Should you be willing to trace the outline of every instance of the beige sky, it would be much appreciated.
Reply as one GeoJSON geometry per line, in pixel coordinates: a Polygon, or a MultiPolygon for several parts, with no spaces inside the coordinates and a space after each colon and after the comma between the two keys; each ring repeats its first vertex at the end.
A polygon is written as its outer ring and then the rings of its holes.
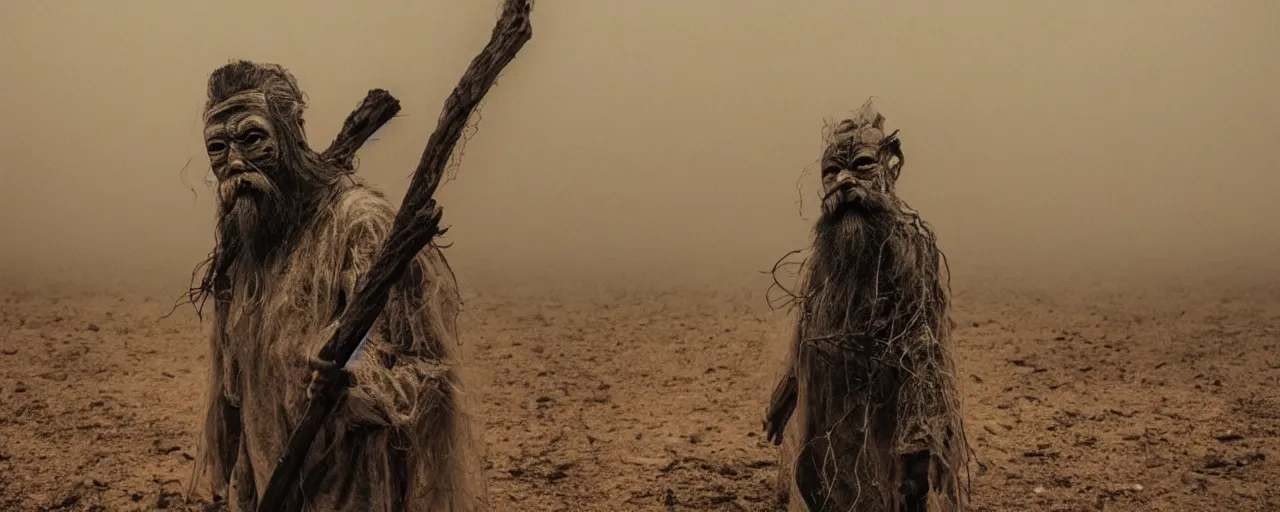
{"type": "MultiPolygon", "coordinates": [[[[1150,264],[1172,272],[1209,264],[1280,269],[1280,167],[1275,163],[1280,126],[1280,3],[1269,1],[1147,0],[916,2],[669,0],[541,0],[534,9],[534,37],[491,92],[458,174],[441,192],[453,260],[463,277],[544,276],[754,279],[780,255],[807,242],[810,221],[800,216],[800,179],[806,217],[813,216],[816,176],[800,176],[817,157],[823,120],[856,109],[871,95],[903,140],[906,162],[899,190],[937,229],[956,271],[998,269],[1021,272],[1122,270],[1150,264]]],[[[322,150],[367,88],[384,87],[401,99],[404,112],[362,154],[361,174],[399,200],[444,99],[491,31],[497,1],[347,2],[60,1],[8,1],[0,5],[0,278],[145,277],[177,287],[211,244],[212,202],[198,124],[207,74],[233,57],[279,63],[292,70],[311,102],[307,117],[312,144],[322,150]]]]}

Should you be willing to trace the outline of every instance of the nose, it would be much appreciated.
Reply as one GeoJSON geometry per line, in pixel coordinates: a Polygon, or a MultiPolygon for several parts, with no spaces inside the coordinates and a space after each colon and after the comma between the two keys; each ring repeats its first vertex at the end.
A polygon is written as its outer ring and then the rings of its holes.
{"type": "Polygon", "coordinates": [[[853,172],[849,170],[841,170],[836,176],[836,185],[840,187],[845,188],[853,186],[855,182],[855,180],[853,172]]]}
{"type": "Polygon", "coordinates": [[[240,156],[236,155],[230,159],[226,168],[226,173],[227,177],[235,176],[248,170],[247,162],[240,156]]]}

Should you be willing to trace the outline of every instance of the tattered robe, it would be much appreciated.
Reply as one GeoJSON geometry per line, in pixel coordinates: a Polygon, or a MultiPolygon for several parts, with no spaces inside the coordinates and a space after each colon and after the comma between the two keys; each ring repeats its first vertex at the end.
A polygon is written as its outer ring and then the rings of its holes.
{"type": "MultiPolygon", "coordinates": [[[[303,413],[311,368],[308,363],[336,328],[335,321],[373,261],[393,222],[395,208],[380,194],[353,180],[339,184],[291,243],[293,249],[270,258],[261,271],[232,267],[230,296],[218,297],[211,343],[210,400],[203,439],[205,447],[199,464],[210,473],[216,490],[230,481],[233,509],[254,510],[291,433],[303,413]]],[[[455,320],[459,305],[456,284],[438,247],[424,248],[392,291],[359,362],[349,368],[356,382],[317,437],[299,480],[310,511],[482,511],[483,489],[460,398],[453,351],[457,334],[455,320]]]]}

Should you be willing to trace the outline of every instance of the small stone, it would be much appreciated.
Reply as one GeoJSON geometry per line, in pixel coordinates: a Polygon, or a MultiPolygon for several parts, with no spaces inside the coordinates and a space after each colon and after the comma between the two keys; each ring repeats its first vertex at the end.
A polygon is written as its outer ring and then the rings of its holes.
{"type": "Polygon", "coordinates": [[[91,331],[92,332],[99,332],[100,330],[99,326],[97,326],[97,325],[92,323],[87,326],[87,330],[91,331]]]}
{"type": "Polygon", "coordinates": [[[80,498],[79,494],[72,494],[55,504],[53,508],[70,508],[79,502],[80,498]]]}
{"type": "Polygon", "coordinates": [[[647,466],[659,468],[667,466],[672,462],[671,459],[665,458],[648,457],[628,456],[622,458],[622,462],[639,466],[647,466]]]}
{"type": "Polygon", "coordinates": [[[167,509],[174,503],[174,499],[180,497],[179,494],[171,492],[161,492],[157,497],[156,503],[154,505],[156,509],[167,509]]]}

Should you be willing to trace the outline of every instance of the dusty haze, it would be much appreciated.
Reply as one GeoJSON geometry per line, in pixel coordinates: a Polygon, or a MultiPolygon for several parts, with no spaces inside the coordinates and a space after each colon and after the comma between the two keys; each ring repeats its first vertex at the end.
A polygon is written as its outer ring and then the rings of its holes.
{"type": "MultiPolygon", "coordinates": [[[[1280,5],[1273,2],[1136,1],[935,3],[677,1],[617,2],[542,0],[534,10],[535,35],[490,94],[456,179],[441,190],[453,261],[465,279],[567,275],[591,278],[755,279],[784,252],[807,244],[817,177],[801,175],[819,156],[821,124],[874,96],[891,129],[901,129],[907,163],[899,190],[936,228],[957,272],[996,270],[1031,276],[1053,272],[1123,272],[1143,267],[1170,274],[1212,265],[1216,272],[1280,268],[1280,207],[1271,201],[1280,188],[1275,142],[1280,133],[1280,5]]],[[[361,154],[360,173],[398,202],[447,94],[491,32],[497,2],[268,2],[17,1],[0,6],[0,241],[0,273],[9,283],[54,278],[100,284],[139,279],[180,290],[191,268],[210,249],[213,208],[199,118],[208,72],[235,57],[283,64],[293,72],[311,101],[306,117],[313,147],[323,149],[366,90],[382,86],[401,99],[404,110],[361,154]]]]}
{"type": "MultiPolygon", "coordinates": [[[[851,2],[832,0],[540,0],[533,11],[534,35],[489,94],[454,180],[440,190],[452,263],[467,294],[459,325],[464,370],[494,510],[777,510],[778,449],[765,440],[760,422],[793,332],[790,315],[766,310],[767,269],[785,252],[806,246],[818,207],[816,167],[823,125],[875,98],[889,129],[900,129],[906,160],[898,191],[935,227],[955,273],[954,345],[970,442],[987,471],[974,470],[974,510],[1280,510],[1280,399],[1280,201],[1280,0],[1160,0],[851,2]],[[1061,281],[1082,276],[1115,289],[1061,281]]],[[[214,206],[200,117],[208,73],[235,58],[282,64],[293,72],[311,102],[306,117],[312,147],[322,151],[368,89],[386,88],[402,101],[403,113],[360,152],[360,174],[398,203],[449,92],[491,34],[499,0],[289,1],[0,0],[0,510],[209,510],[198,501],[182,502],[197,445],[211,328],[188,309],[163,318],[212,244],[214,206]]]]}

